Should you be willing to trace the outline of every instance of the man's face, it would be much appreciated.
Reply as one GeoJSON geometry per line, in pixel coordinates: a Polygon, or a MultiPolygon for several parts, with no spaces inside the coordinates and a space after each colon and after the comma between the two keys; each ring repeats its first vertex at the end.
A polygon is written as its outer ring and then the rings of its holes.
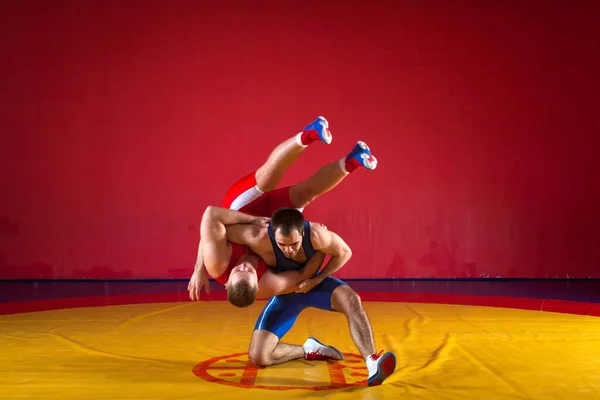
{"type": "Polygon", "coordinates": [[[252,286],[256,285],[258,281],[257,274],[255,269],[250,262],[243,262],[233,268],[232,268],[228,282],[229,285],[234,285],[241,280],[247,280],[252,286]]]}
{"type": "Polygon", "coordinates": [[[275,233],[275,239],[278,246],[287,258],[293,258],[298,253],[302,246],[302,237],[298,230],[294,230],[287,236],[282,235],[279,229],[275,233]]]}

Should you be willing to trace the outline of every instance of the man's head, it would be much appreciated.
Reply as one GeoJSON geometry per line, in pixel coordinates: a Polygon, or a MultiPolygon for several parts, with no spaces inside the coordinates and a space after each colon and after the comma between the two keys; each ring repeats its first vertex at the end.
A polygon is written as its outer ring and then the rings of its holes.
{"type": "Polygon", "coordinates": [[[302,246],[302,239],[304,235],[304,217],[302,213],[296,209],[292,208],[283,208],[278,210],[272,215],[270,223],[276,242],[278,246],[287,258],[293,258],[298,252],[302,246]]]}
{"type": "Polygon", "coordinates": [[[252,264],[248,261],[244,261],[232,268],[227,285],[227,289],[228,301],[233,305],[237,307],[244,308],[253,304],[256,299],[258,291],[258,282],[256,270],[252,264]]]}

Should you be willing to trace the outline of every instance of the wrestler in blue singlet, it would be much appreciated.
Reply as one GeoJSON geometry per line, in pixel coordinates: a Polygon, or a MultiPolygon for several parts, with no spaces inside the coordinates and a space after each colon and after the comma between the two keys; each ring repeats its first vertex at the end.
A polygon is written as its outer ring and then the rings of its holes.
{"type": "MultiPolygon", "coordinates": [[[[334,290],[345,283],[339,279],[332,277],[327,277],[322,282],[307,293],[291,293],[270,298],[257,320],[254,330],[266,330],[273,333],[280,339],[290,330],[300,314],[305,308],[312,307],[324,310],[334,311],[331,307],[331,297],[334,290]]],[[[309,221],[304,221],[304,233],[302,241],[302,247],[306,256],[306,262],[299,263],[286,257],[276,243],[272,229],[269,224],[268,231],[276,259],[276,272],[302,269],[306,263],[315,252],[310,237],[310,225],[309,221]]]]}

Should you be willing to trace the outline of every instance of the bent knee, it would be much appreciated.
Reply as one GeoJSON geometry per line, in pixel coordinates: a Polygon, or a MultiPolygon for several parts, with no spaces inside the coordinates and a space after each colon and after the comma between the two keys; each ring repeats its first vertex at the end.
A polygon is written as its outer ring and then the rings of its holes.
{"type": "Polygon", "coordinates": [[[337,293],[333,303],[333,308],[338,311],[343,312],[347,314],[361,311],[363,309],[362,304],[361,298],[355,291],[348,287],[344,286],[339,288],[339,292],[337,293]]]}
{"type": "Polygon", "coordinates": [[[356,292],[352,292],[352,293],[348,295],[347,300],[348,304],[348,308],[352,310],[358,310],[362,309],[362,302],[360,297],[356,292]]]}
{"type": "Polygon", "coordinates": [[[257,350],[258,351],[251,350],[249,353],[249,358],[256,366],[261,367],[266,367],[272,364],[272,361],[270,356],[263,351],[257,350]]]}
{"type": "Polygon", "coordinates": [[[289,190],[289,196],[291,202],[295,208],[303,208],[307,206],[315,200],[317,196],[315,193],[309,190],[301,188],[297,186],[292,186],[289,190]]]}
{"type": "Polygon", "coordinates": [[[294,207],[300,209],[302,209],[306,207],[313,202],[316,198],[316,196],[312,196],[310,197],[306,197],[302,199],[293,202],[294,207]]]}

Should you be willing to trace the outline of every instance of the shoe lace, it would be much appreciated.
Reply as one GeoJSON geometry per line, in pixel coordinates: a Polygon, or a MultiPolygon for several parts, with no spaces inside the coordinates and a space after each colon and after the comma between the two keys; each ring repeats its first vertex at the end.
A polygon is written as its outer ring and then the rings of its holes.
{"type": "Polygon", "coordinates": [[[381,356],[384,352],[384,350],[381,350],[380,352],[371,356],[373,360],[376,360],[381,357],[381,356]]]}
{"type": "Polygon", "coordinates": [[[305,357],[305,359],[310,361],[315,360],[325,360],[333,358],[325,354],[320,353],[319,351],[314,351],[316,352],[308,352],[305,357]]]}

